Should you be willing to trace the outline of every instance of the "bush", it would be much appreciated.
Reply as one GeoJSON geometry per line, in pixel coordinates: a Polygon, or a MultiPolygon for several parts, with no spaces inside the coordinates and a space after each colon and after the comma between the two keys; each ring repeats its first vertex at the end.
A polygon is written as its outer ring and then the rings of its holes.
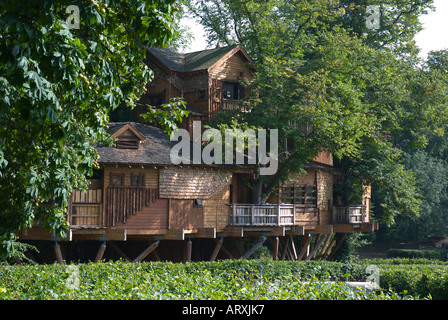
{"type": "Polygon", "coordinates": [[[447,256],[447,249],[389,249],[387,253],[387,257],[396,258],[394,257],[401,258],[415,258],[419,259],[424,258],[422,259],[446,260],[447,256]]]}
{"type": "Polygon", "coordinates": [[[345,270],[362,275],[362,266],[347,266],[347,270],[339,263],[309,261],[305,262],[292,262],[265,260],[236,260],[238,261],[196,262],[183,264],[152,262],[135,264],[124,262],[115,262],[80,264],[75,266],[59,265],[30,265],[0,266],[0,298],[5,299],[157,299],[268,299],[272,300],[285,299],[399,299],[402,297],[390,291],[366,293],[355,292],[337,279],[346,277],[345,270]],[[77,275],[80,282],[72,281],[74,271],[77,275]]]}

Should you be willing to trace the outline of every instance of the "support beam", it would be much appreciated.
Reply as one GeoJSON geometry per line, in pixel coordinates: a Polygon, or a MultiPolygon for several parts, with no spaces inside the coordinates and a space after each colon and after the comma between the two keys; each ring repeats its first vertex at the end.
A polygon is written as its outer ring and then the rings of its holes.
{"type": "Polygon", "coordinates": [[[243,255],[242,255],[240,259],[244,260],[251,256],[266,240],[266,237],[261,237],[261,239],[248,251],[243,255]]]}
{"type": "Polygon", "coordinates": [[[132,261],[131,260],[117,245],[113,242],[109,242],[109,246],[122,257],[126,260],[128,261],[132,261]]]}
{"type": "Polygon", "coordinates": [[[54,249],[57,263],[60,264],[62,264],[63,261],[61,249],[59,243],[56,241],[54,241],[55,245],[54,243],[54,249]]]}
{"type": "Polygon", "coordinates": [[[297,260],[297,252],[295,246],[294,240],[292,236],[293,235],[289,235],[292,249],[292,253],[293,257],[292,258],[294,261],[297,260]]]}
{"type": "Polygon", "coordinates": [[[316,242],[316,243],[313,249],[310,253],[305,259],[306,261],[310,260],[314,258],[318,250],[324,241],[326,237],[325,238],[326,234],[324,235],[319,237],[319,238],[316,242]]]}
{"type": "Polygon", "coordinates": [[[273,242],[273,260],[278,260],[279,248],[279,238],[277,237],[276,236],[273,242]]]}
{"type": "Polygon", "coordinates": [[[191,239],[188,239],[186,242],[185,251],[184,262],[189,262],[191,261],[192,249],[192,243],[191,239]]]}
{"type": "Polygon", "coordinates": [[[222,236],[217,242],[213,252],[211,256],[209,261],[215,261],[220,250],[223,244],[223,242],[224,240],[222,236]]]}
{"type": "Polygon", "coordinates": [[[96,263],[101,260],[103,256],[106,249],[106,243],[107,242],[103,241],[100,246],[97,253],[96,257],[94,261],[96,263]]]}
{"type": "Polygon", "coordinates": [[[226,254],[229,259],[234,260],[235,260],[235,259],[228,249],[223,245],[221,248],[221,250],[222,250],[224,254],[226,254]]]}
{"type": "Polygon", "coordinates": [[[146,249],[136,258],[131,262],[135,263],[142,261],[147,255],[148,255],[158,247],[159,241],[157,241],[153,243],[146,249]]]}
{"type": "Polygon", "coordinates": [[[317,255],[317,260],[322,260],[326,251],[327,251],[327,247],[329,242],[332,237],[332,234],[328,234],[328,235],[325,240],[324,244],[322,245],[321,249],[317,255]]]}
{"type": "Polygon", "coordinates": [[[311,234],[308,233],[303,236],[302,243],[303,243],[301,251],[297,258],[298,261],[302,260],[304,256],[307,256],[309,252],[309,247],[312,239],[311,234]]]}
{"type": "Polygon", "coordinates": [[[283,255],[282,253],[281,259],[282,261],[285,260],[286,255],[288,248],[290,240],[290,237],[287,237],[283,250],[283,255]]]}
{"type": "Polygon", "coordinates": [[[334,255],[338,250],[342,244],[345,240],[347,236],[347,234],[343,234],[343,235],[336,245],[334,249],[332,251],[328,259],[329,260],[331,261],[332,260],[334,255]]]}

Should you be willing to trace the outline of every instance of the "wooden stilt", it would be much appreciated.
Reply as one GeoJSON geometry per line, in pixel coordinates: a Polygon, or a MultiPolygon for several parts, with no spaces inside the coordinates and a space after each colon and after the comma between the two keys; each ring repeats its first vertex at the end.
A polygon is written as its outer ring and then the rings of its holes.
{"type": "Polygon", "coordinates": [[[157,261],[161,261],[160,257],[155,249],[152,253],[156,260],[157,261]]]}
{"type": "Polygon", "coordinates": [[[286,254],[288,249],[290,238],[288,237],[287,236],[283,250],[283,253],[281,257],[281,260],[285,260],[286,254]]]}
{"type": "Polygon", "coordinates": [[[54,243],[54,249],[57,263],[60,264],[62,264],[63,261],[62,254],[60,246],[57,241],[54,241],[55,245],[54,243]]]}
{"type": "Polygon", "coordinates": [[[266,240],[266,237],[261,237],[261,239],[248,251],[242,256],[241,257],[240,259],[244,260],[251,256],[266,240]]]}
{"type": "Polygon", "coordinates": [[[153,243],[146,249],[136,258],[131,262],[135,263],[142,261],[147,255],[148,255],[158,247],[159,241],[157,241],[153,243]]]}
{"type": "Polygon", "coordinates": [[[323,254],[324,257],[328,255],[330,252],[333,246],[335,245],[336,241],[336,234],[334,234],[331,239],[330,243],[325,250],[325,252],[323,254]]]}
{"type": "Polygon", "coordinates": [[[322,244],[325,239],[325,236],[320,236],[317,240],[315,245],[313,249],[310,253],[305,259],[306,260],[310,260],[314,258],[318,250],[322,244]]]}
{"type": "Polygon", "coordinates": [[[310,234],[305,234],[303,237],[303,243],[301,251],[297,258],[299,261],[303,259],[303,257],[307,256],[309,252],[309,248],[312,238],[310,234]]]}
{"type": "Polygon", "coordinates": [[[132,261],[131,260],[117,245],[113,242],[109,242],[109,246],[122,257],[126,260],[128,261],[132,261]]]}
{"type": "Polygon", "coordinates": [[[291,234],[290,236],[289,234],[290,240],[292,251],[292,260],[297,260],[297,254],[295,246],[294,240],[291,234]]]}
{"type": "Polygon", "coordinates": [[[188,239],[186,242],[185,251],[184,262],[189,262],[191,261],[192,247],[192,243],[191,239],[188,239]]]}
{"type": "Polygon", "coordinates": [[[229,258],[233,260],[235,260],[235,259],[228,249],[223,245],[222,245],[221,249],[224,254],[229,258]]]}
{"type": "Polygon", "coordinates": [[[332,251],[328,259],[328,260],[332,260],[334,255],[338,250],[342,244],[345,240],[347,236],[347,234],[343,234],[343,235],[339,241],[337,243],[335,247],[332,251]]]}
{"type": "Polygon", "coordinates": [[[106,242],[104,242],[106,241],[102,242],[98,250],[96,257],[94,261],[96,263],[101,260],[103,256],[106,249],[106,242]]]}
{"type": "Polygon", "coordinates": [[[319,252],[316,256],[319,261],[323,259],[325,253],[330,240],[332,237],[332,235],[330,234],[328,234],[323,245],[322,246],[319,252]]]}
{"type": "Polygon", "coordinates": [[[273,260],[278,260],[279,248],[279,237],[275,237],[274,241],[273,242],[273,260]]]}
{"type": "Polygon", "coordinates": [[[220,250],[223,244],[223,237],[221,237],[217,242],[213,252],[210,258],[210,261],[215,261],[220,250]]]}

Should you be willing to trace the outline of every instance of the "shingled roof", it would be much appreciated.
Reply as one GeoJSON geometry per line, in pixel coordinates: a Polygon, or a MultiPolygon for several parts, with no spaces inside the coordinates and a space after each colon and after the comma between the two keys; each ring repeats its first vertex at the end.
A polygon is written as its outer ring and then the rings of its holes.
{"type": "MultiPolygon", "coordinates": [[[[138,149],[127,149],[105,146],[96,146],[95,148],[99,155],[99,164],[118,164],[141,165],[173,165],[170,156],[171,150],[179,141],[170,141],[169,135],[164,132],[160,129],[149,125],[135,122],[110,122],[107,131],[111,136],[118,136],[114,133],[120,132],[124,126],[128,127],[129,125],[145,138],[145,140],[141,140],[138,149]]],[[[223,164],[202,164],[202,166],[224,168],[250,168],[254,166],[250,165],[223,164]]],[[[191,143],[190,155],[193,155],[193,144],[191,143]]]]}
{"type": "Polygon", "coordinates": [[[232,46],[221,47],[213,49],[202,50],[200,51],[188,53],[180,53],[175,51],[173,47],[161,48],[153,47],[148,49],[149,53],[151,54],[164,65],[172,71],[181,72],[191,72],[203,70],[207,70],[213,66],[228,54],[235,50],[237,51],[241,50],[247,57],[250,60],[249,56],[245,53],[240,45],[230,45],[232,46]]]}
{"type": "Polygon", "coordinates": [[[101,146],[97,146],[96,149],[99,155],[99,163],[120,164],[144,164],[165,165],[172,164],[170,157],[171,147],[178,143],[175,141],[170,141],[169,136],[161,130],[152,126],[134,122],[110,122],[108,132],[111,136],[128,123],[147,139],[140,143],[139,149],[121,149],[113,147],[101,146]]]}

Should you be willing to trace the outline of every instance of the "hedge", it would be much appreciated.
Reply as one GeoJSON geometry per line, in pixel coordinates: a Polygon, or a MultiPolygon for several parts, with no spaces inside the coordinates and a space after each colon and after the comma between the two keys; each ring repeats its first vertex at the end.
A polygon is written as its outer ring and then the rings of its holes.
{"type": "Polygon", "coordinates": [[[387,253],[387,257],[392,258],[421,258],[425,259],[444,260],[444,262],[447,258],[447,254],[448,250],[444,249],[389,249],[387,253]]]}
{"type": "Polygon", "coordinates": [[[305,262],[261,260],[227,260],[216,262],[196,262],[181,264],[165,262],[148,262],[135,264],[124,262],[105,262],[73,265],[0,265],[0,299],[194,299],[198,300],[207,299],[335,299],[421,299],[429,297],[436,299],[447,299],[448,278],[447,263],[424,259],[374,259],[346,265],[334,262],[305,261],[305,262]],[[366,267],[371,264],[379,266],[381,291],[368,294],[351,290],[341,281],[366,281],[366,267]],[[69,281],[77,272],[79,283],[69,281]]]}

